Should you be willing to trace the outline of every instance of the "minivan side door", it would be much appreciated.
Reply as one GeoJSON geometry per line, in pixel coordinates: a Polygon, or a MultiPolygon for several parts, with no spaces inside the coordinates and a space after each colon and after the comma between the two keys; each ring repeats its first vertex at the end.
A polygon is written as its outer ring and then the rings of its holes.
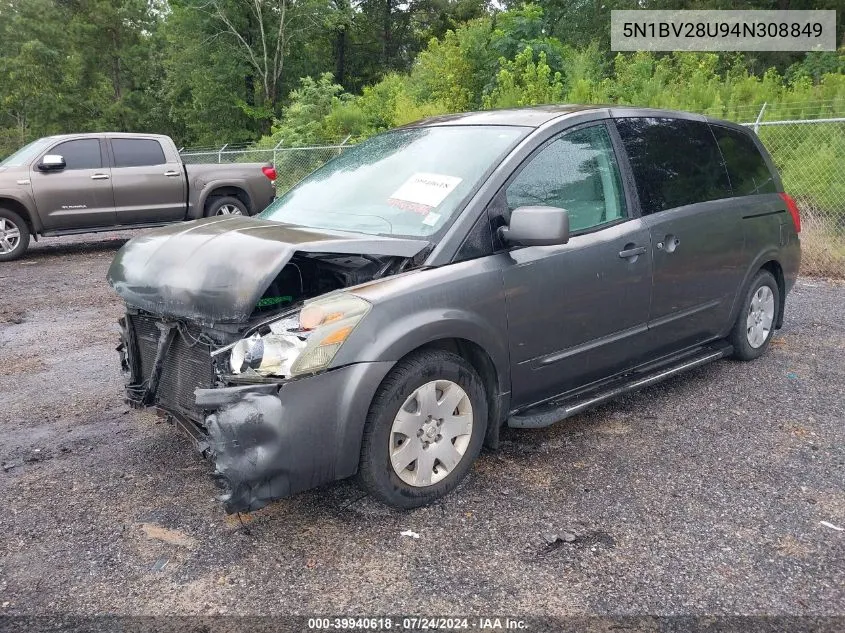
{"type": "Polygon", "coordinates": [[[604,121],[565,131],[544,144],[527,159],[503,189],[505,214],[520,206],[555,206],[569,211],[571,236],[567,245],[518,247],[508,250],[510,261],[503,269],[507,308],[513,406],[520,407],[534,404],[634,365],[644,349],[651,288],[651,251],[648,232],[641,219],[632,216],[610,130],[604,121]]]}
{"type": "Polygon", "coordinates": [[[674,351],[713,339],[726,327],[736,292],[744,273],[744,237],[741,216],[736,207],[723,158],[709,125],[703,121],[669,118],[638,117],[615,119],[636,183],[641,213],[651,235],[653,263],[653,286],[649,323],[651,352],[655,355],[674,351]]]}
{"type": "Polygon", "coordinates": [[[111,226],[114,222],[114,203],[111,179],[111,171],[106,165],[100,139],[91,137],[61,141],[40,154],[30,167],[30,179],[37,210],[45,232],[60,230],[84,229],[111,226]],[[52,171],[43,171],[38,168],[44,155],[61,155],[66,163],[63,169],[52,171]]]}
{"type": "Polygon", "coordinates": [[[155,138],[132,138],[110,137],[109,142],[111,155],[117,225],[170,222],[185,219],[187,202],[186,179],[181,163],[168,159],[159,140],[155,138]]]}

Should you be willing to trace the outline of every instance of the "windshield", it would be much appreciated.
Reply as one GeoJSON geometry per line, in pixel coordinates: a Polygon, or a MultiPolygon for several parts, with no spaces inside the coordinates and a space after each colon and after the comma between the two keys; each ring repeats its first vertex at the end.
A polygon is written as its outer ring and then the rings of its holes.
{"type": "Polygon", "coordinates": [[[494,126],[456,126],[403,129],[378,135],[348,150],[311,174],[260,214],[262,218],[314,228],[344,230],[374,234],[422,237],[433,235],[449,223],[460,209],[460,205],[504,154],[528,132],[527,128],[494,126]]]}
{"type": "Polygon", "coordinates": [[[1,162],[0,167],[15,167],[22,166],[27,164],[54,140],[49,137],[45,137],[34,141],[26,145],[1,162]]]}

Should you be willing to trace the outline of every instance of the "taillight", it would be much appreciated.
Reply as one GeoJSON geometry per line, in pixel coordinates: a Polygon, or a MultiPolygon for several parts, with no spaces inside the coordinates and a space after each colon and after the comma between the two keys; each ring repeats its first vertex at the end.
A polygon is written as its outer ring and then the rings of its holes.
{"type": "Polygon", "coordinates": [[[796,203],[793,198],[784,192],[779,194],[784,201],[791,216],[797,233],[800,233],[801,229],[801,223],[799,211],[796,203]]]}
{"type": "Polygon", "coordinates": [[[262,167],[262,173],[270,180],[275,182],[277,175],[275,167],[271,166],[262,167]]]}

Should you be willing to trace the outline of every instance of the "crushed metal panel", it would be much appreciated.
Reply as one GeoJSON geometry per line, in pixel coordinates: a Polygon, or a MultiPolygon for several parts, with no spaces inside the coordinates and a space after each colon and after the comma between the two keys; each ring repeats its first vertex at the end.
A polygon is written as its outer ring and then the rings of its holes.
{"type": "Polygon", "coordinates": [[[243,322],[249,318],[261,296],[296,252],[413,257],[429,245],[426,241],[393,238],[307,228],[247,217],[209,218],[188,223],[163,227],[131,240],[119,250],[106,276],[113,288],[128,304],[155,314],[189,319],[204,324],[243,322]]]}

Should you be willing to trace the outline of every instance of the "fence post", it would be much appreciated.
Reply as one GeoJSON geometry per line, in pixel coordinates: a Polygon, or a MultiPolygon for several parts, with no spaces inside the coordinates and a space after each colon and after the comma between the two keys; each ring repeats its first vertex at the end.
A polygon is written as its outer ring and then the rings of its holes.
{"type": "Polygon", "coordinates": [[[281,146],[284,141],[284,139],[283,139],[279,141],[279,142],[273,149],[273,166],[275,167],[277,164],[277,156],[276,152],[281,146]]]}
{"type": "Polygon", "coordinates": [[[352,136],[350,133],[345,139],[343,139],[338,147],[337,155],[339,156],[342,153],[343,149],[342,149],[352,136]]]}
{"type": "Polygon", "coordinates": [[[218,151],[218,164],[222,163],[222,153],[228,145],[228,143],[227,143],[219,150],[218,151]]]}
{"type": "Polygon", "coordinates": [[[754,125],[754,131],[756,135],[759,130],[759,126],[763,116],[765,110],[767,106],[767,102],[764,102],[759,113],[754,125]]]}

